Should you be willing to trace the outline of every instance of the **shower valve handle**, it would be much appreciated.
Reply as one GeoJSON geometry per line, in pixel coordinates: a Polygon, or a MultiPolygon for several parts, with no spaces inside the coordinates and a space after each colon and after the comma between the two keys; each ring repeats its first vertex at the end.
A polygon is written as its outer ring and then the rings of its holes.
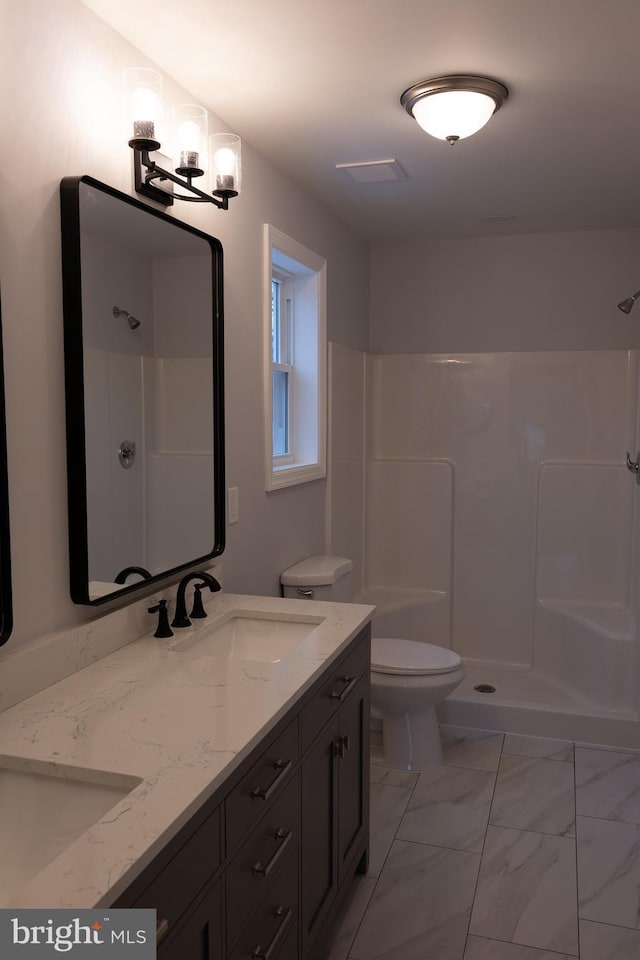
{"type": "Polygon", "coordinates": [[[630,454],[627,450],[626,455],[626,465],[628,470],[636,474],[636,482],[640,485],[640,450],[636,455],[636,460],[634,461],[630,458],[630,454]]]}

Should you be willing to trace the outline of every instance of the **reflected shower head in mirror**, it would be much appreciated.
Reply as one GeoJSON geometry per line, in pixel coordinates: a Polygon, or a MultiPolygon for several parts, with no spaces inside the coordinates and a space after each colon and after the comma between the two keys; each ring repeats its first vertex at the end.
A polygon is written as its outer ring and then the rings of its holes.
{"type": "Polygon", "coordinates": [[[626,314],[630,314],[636,300],[640,295],[640,290],[634,294],[630,297],[624,300],[617,305],[620,310],[626,314]]]}
{"type": "Polygon", "coordinates": [[[140,320],[133,316],[127,311],[116,306],[114,306],[112,311],[115,318],[125,317],[129,325],[130,329],[134,330],[138,328],[141,324],[140,320]]]}

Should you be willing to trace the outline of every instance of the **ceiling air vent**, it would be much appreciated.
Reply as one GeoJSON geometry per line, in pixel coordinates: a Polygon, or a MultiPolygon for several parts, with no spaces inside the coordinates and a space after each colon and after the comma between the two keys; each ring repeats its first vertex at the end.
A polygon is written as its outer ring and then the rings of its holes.
{"type": "Polygon", "coordinates": [[[346,171],[357,183],[377,183],[398,181],[407,179],[407,174],[396,159],[384,159],[358,162],[345,162],[336,164],[336,169],[346,171]]]}

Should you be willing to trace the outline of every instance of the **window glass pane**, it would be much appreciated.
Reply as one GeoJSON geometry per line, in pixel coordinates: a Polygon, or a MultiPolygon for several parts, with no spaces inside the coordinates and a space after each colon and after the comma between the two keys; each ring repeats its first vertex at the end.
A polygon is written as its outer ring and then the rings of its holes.
{"type": "Polygon", "coordinates": [[[272,436],[273,456],[282,456],[289,452],[288,432],[289,408],[288,381],[289,375],[287,371],[272,371],[272,436]]]}
{"type": "Polygon", "coordinates": [[[272,361],[276,363],[280,361],[280,283],[276,280],[272,280],[271,286],[272,300],[271,306],[272,328],[272,361]]]}

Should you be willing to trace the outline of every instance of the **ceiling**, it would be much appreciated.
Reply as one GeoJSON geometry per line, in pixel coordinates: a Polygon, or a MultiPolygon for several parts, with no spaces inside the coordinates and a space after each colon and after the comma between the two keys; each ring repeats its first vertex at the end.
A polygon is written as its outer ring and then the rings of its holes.
{"type": "Polygon", "coordinates": [[[361,236],[373,242],[640,226],[640,0],[385,0],[238,0],[224,5],[218,0],[157,0],[145,4],[122,0],[83,0],[95,12],[180,83],[282,171],[316,197],[361,236]],[[452,147],[425,134],[399,104],[401,91],[418,81],[455,72],[499,78],[510,90],[509,100],[482,131],[452,147]],[[409,177],[399,182],[355,183],[336,163],[392,158],[398,160],[409,177]],[[505,215],[515,218],[507,223],[490,222],[505,215]]]}

